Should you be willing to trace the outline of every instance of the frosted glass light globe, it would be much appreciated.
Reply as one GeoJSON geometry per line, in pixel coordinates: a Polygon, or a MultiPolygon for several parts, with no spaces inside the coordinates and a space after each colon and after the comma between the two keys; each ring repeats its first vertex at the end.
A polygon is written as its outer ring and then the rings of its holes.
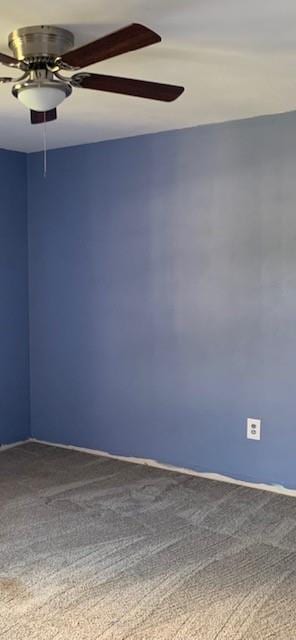
{"type": "Polygon", "coordinates": [[[57,84],[54,86],[47,85],[43,86],[25,86],[19,89],[17,98],[30,110],[36,111],[45,112],[55,108],[66,98],[66,94],[62,84],[60,86],[57,84]]]}

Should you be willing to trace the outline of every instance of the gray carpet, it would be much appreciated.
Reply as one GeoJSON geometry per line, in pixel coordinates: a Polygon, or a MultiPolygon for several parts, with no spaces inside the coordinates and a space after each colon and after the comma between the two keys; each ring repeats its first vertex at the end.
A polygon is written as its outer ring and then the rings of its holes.
{"type": "Polygon", "coordinates": [[[5,640],[111,640],[259,640],[263,639],[296,640],[296,499],[226,484],[50,447],[29,443],[0,454],[0,636],[5,640]]]}

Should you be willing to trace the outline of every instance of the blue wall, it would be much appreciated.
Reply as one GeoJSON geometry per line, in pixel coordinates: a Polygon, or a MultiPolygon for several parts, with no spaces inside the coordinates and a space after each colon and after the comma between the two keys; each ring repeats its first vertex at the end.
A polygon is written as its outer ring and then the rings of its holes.
{"type": "Polygon", "coordinates": [[[48,179],[42,177],[42,157],[36,153],[28,161],[31,323],[31,410],[33,435],[40,439],[102,449],[114,453],[154,458],[177,465],[229,474],[240,478],[280,483],[296,488],[296,420],[295,401],[296,349],[296,116],[291,114],[178,131],[49,152],[48,179]],[[246,441],[246,417],[261,417],[264,427],[261,442],[246,441]]]}
{"type": "Polygon", "coordinates": [[[26,439],[29,435],[29,340],[28,317],[28,280],[27,247],[26,168],[26,158],[24,154],[0,150],[0,191],[1,195],[0,206],[0,443],[5,444],[26,439]]]}

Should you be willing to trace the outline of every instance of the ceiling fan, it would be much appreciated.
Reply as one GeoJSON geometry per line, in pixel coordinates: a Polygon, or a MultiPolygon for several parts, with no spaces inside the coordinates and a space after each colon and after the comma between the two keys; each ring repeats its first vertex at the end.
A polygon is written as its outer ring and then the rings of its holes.
{"type": "Polygon", "coordinates": [[[115,56],[148,46],[161,41],[161,36],[141,24],[135,23],[73,50],[75,36],[69,31],[58,27],[42,25],[20,28],[9,35],[8,44],[15,57],[0,53],[0,63],[6,66],[19,69],[22,73],[20,78],[0,77],[0,83],[13,83],[12,94],[30,109],[32,125],[57,119],[56,107],[72,93],[72,88],[82,88],[121,94],[168,102],[175,100],[184,91],[184,87],[86,72],[75,73],[70,77],[65,77],[61,72],[74,71],[115,56]]]}

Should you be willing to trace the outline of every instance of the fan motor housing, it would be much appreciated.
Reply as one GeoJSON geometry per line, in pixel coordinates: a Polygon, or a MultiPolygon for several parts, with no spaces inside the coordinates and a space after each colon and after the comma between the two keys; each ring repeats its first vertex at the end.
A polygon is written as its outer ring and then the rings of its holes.
{"type": "Polygon", "coordinates": [[[57,58],[67,51],[73,48],[74,44],[74,35],[69,31],[58,27],[43,25],[38,25],[18,29],[9,34],[8,43],[14,55],[19,61],[35,58],[57,58]]]}

